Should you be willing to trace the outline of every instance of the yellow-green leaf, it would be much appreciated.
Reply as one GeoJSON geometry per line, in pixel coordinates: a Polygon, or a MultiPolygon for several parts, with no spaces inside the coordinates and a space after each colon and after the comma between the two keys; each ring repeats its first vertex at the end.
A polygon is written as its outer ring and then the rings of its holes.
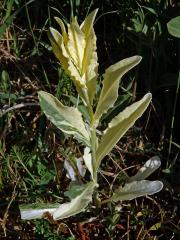
{"type": "Polygon", "coordinates": [[[159,229],[159,227],[160,229],[162,225],[161,222],[157,222],[157,223],[150,227],[148,231],[155,231],[159,229]]]}
{"type": "Polygon", "coordinates": [[[80,27],[85,34],[86,37],[88,37],[91,32],[92,31],[95,18],[98,11],[98,9],[93,10],[88,16],[87,16],[83,22],[80,27]]]}
{"type": "Polygon", "coordinates": [[[82,23],[80,27],[82,30],[85,36],[85,43],[86,43],[85,47],[83,60],[82,67],[82,74],[85,74],[86,83],[88,90],[88,94],[90,101],[91,105],[93,103],[93,99],[96,92],[96,82],[98,74],[98,59],[96,49],[97,49],[96,44],[96,36],[93,27],[94,22],[98,9],[96,9],[90,13],[85,19],[83,23],[82,23]]]}
{"type": "Polygon", "coordinates": [[[53,51],[55,55],[58,59],[62,65],[63,69],[67,72],[68,66],[69,57],[64,46],[63,42],[63,38],[61,34],[56,30],[54,28],[50,28],[49,34],[48,34],[52,47],[53,51]]]}
{"type": "Polygon", "coordinates": [[[95,185],[93,182],[89,182],[91,183],[88,183],[86,188],[83,191],[83,192],[73,199],[72,198],[71,202],[65,203],[61,205],[57,209],[53,214],[54,221],[55,220],[57,220],[67,218],[79,213],[83,211],[84,211],[87,206],[91,201],[92,200],[92,196],[94,189],[95,185]]]}
{"type": "Polygon", "coordinates": [[[126,109],[117,115],[109,124],[107,129],[105,130],[99,145],[97,149],[96,155],[97,163],[97,169],[99,166],[101,161],[112,149],[119,140],[126,132],[129,128],[133,126],[135,122],[143,113],[146,109],[150,102],[152,97],[150,93],[148,93],[139,101],[126,108],[126,109]]]}
{"type": "Polygon", "coordinates": [[[80,75],[82,75],[81,71],[82,67],[82,63],[84,54],[85,44],[85,37],[81,29],[80,28],[79,24],[77,22],[76,18],[73,18],[73,20],[71,24],[68,24],[68,38],[67,47],[73,62],[78,69],[80,73],[80,75]]]}
{"type": "Polygon", "coordinates": [[[93,103],[93,99],[96,92],[96,85],[98,74],[98,59],[96,49],[96,37],[93,29],[91,32],[91,33],[86,40],[86,46],[84,54],[83,63],[83,67],[82,71],[84,72],[86,81],[86,85],[88,90],[88,94],[90,101],[91,105],[93,103]]]}
{"type": "Polygon", "coordinates": [[[75,138],[86,145],[89,146],[89,135],[85,127],[85,125],[83,121],[81,113],[79,112],[77,108],[64,106],[57,98],[50,94],[42,91],[41,91],[37,94],[39,95],[40,105],[43,111],[47,117],[53,124],[64,132],[68,134],[74,135],[75,138]]]}
{"type": "Polygon", "coordinates": [[[60,18],[56,17],[55,18],[55,19],[61,28],[63,39],[65,46],[67,43],[68,39],[68,35],[66,31],[66,29],[63,22],[60,18]]]}
{"type": "Polygon", "coordinates": [[[142,57],[138,56],[132,56],[134,57],[127,58],[122,60],[111,66],[105,71],[103,83],[103,88],[102,88],[100,96],[96,110],[94,118],[95,124],[98,125],[99,120],[103,114],[107,112],[109,108],[111,108],[114,104],[117,99],[118,95],[118,93],[119,83],[124,74],[126,73],[135,66],[141,61],[142,57]]]}

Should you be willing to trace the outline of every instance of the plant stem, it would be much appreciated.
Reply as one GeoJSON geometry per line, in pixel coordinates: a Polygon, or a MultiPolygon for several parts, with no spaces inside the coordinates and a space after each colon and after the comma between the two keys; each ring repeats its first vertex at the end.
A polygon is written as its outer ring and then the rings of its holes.
{"type": "Polygon", "coordinates": [[[97,176],[96,161],[96,155],[97,141],[96,132],[96,128],[92,125],[90,129],[91,133],[91,153],[93,165],[93,177],[95,182],[97,183],[97,176]]]}
{"type": "Polygon", "coordinates": [[[93,108],[90,102],[88,94],[86,90],[86,89],[83,90],[86,101],[88,111],[89,115],[90,123],[90,129],[89,127],[90,133],[90,140],[91,150],[91,154],[93,166],[93,180],[96,184],[97,182],[97,177],[96,160],[96,155],[97,143],[96,128],[94,124],[94,117],[93,108]]]}

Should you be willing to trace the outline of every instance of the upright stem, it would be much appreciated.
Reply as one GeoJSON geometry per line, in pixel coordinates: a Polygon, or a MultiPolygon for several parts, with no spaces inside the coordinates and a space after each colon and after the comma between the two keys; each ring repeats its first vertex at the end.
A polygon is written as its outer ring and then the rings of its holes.
{"type": "Polygon", "coordinates": [[[90,121],[90,140],[91,150],[91,154],[93,166],[93,179],[96,184],[97,182],[97,177],[96,160],[96,155],[97,143],[96,128],[94,122],[94,116],[92,104],[90,102],[87,90],[85,87],[83,90],[84,97],[86,100],[87,107],[89,115],[90,121]]]}
{"type": "Polygon", "coordinates": [[[97,184],[97,177],[96,162],[96,154],[97,144],[96,129],[93,125],[93,123],[90,127],[91,137],[91,153],[93,165],[93,174],[94,180],[97,184]]]}

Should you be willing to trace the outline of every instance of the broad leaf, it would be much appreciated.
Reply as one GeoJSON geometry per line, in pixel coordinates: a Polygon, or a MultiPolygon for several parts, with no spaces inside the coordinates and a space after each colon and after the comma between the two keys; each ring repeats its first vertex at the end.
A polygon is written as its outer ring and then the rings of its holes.
{"type": "Polygon", "coordinates": [[[103,85],[98,103],[95,114],[94,119],[94,120],[97,126],[98,122],[102,115],[103,114],[107,112],[109,108],[113,107],[114,104],[117,99],[118,95],[118,93],[119,83],[124,74],[126,73],[135,66],[141,61],[142,57],[138,56],[132,56],[134,57],[127,58],[118,62],[107,69],[104,75],[103,85]]]}
{"type": "Polygon", "coordinates": [[[92,199],[92,196],[95,185],[94,183],[90,182],[87,186],[82,193],[73,199],[69,203],[65,203],[59,206],[59,207],[53,214],[54,221],[55,220],[57,220],[70,217],[83,211],[84,211],[87,206],[92,199]]]}
{"type": "Polygon", "coordinates": [[[130,178],[129,180],[130,182],[134,181],[138,181],[146,179],[148,177],[155,171],[160,167],[161,163],[160,158],[157,156],[155,156],[153,157],[146,162],[142,168],[140,168],[136,175],[130,178]]]}
{"type": "Polygon", "coordinates": [[[180,38],[180,16],[179,16],[177,17],[176,17],[172,19],[167,23],[167,27],[169,32],[172,36],[180,38]]]}
{"type": "Polygon", "coordinates": [[[160,181],[153,181],[144,180],[140,181],[135,181],[131,183],[127,183],[124,187],[117,190],[109,200],[110,201],[114,201],[116,202],[122,200],[131,200],[142,196],[155,194],[156,193],[162,190],[163,186],[163,183],[160,181]]]}
{"type": "Polygon", "coordinates": [[[54,213],[59,206],[59,204],[55,203],[56,204],[51,204],[45,203],[47,204],[43,203],[45,204],[24,204],[20,205],[20,209],[21,219],[28,220],[34,219],[38,219],[43,218],[45,213],[50,213],[50,214],[54,213]]]}
{"type": "Polygon", "coordinates": [[[53,124],[64,132],[68,134],[74,135],[75,138],[81,142],[88,146],[89,144],[89,135],[85,127],[82,117],[81,113],[75,108],[73,107],[69,107],[65,106],[56,98],[52,95],[48,93],[41,91],[37,94],[39,95],[40,105],[43,111],[47,117],[53,124]]]}
{"type": "Polygon", "coordinates": [[[135,122],[143,113],[145,111],[151,100],[151,95],[152,94],[148,93],[139,101],[126,108],[125,110],[120,113],[109,123],[108,127],[104,132],[104,134],[97,149],[96,155],[97,163],[97,169],[99,166],[101,161],[112,149],[119,140],[126,132],[129,128],[133,126],[135,122]]]}

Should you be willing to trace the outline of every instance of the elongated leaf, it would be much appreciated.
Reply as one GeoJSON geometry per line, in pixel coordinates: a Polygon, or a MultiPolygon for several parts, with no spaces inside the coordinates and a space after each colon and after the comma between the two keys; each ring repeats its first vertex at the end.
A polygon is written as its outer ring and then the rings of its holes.
{"type": "Polygon", "coordinates": [[[144,180],[140,181],[135,181],[131,183],[126,184],[125,186],[114,193],[110,200],[116,202],[122,200],[131,200],[142,196],[155,194],[156,193],[162,190],[163,186],[163,183],[160,181],[153,181],[144,180]]]}
{"type": "Polygon", "coordinates": [[[44,214],[47,213],[48,213],[52,214],[59,206],[60,205],[56,203],[54,204],[50,204],[46,203],[44,204],[24,204],[20,205],[20,209],[21,219],[25,220],[38,219],[43,218],[44,214]]]}
{"type": "Polygon", "coordinates": [[[83,22],[80,27],[85,34],[86,37],[89,36],[93,28],[94,21],[98,11],[98,9],[93,10],[88,16],[87,16],[83,22]]]}
{"type": "Polygon", "coordinates": [[[55,29],[54,28],[50,28],[49,31],[48,35],[52,46],[53,51],[56,57],[57,57],[61,64],[64,70],[67,72],[68,68],[68,64],[69,58],[68,54],[63,43],[63,38],[61,34],[55,29]]]}
{"type": "Polygon", "coordinates": [[[70,217],[83,211],[84,211],[87,206],[92,199],[92,196],[95,185],[93,182],[90,182],[82,193],[78,196],[71,200],[71,202],[60,205],[58,209],[53,213],[53,216],[54,220],[57,220],[70,217]]]}
{"type": "Polygon", "coordinates": [[[98,61],[96,49],[97,49],[96,44],[96,36],[93,27],[93,25],[98,9],[96,9],[89,14],[81,25],[80,27],[82,30],[85,36],[85,43],[86,43],[85,47],[83,60],[82,67],[82,74],[85,74],[86,84],[88,89],[88,93],[91,104],[93,103],[93,99],[96,92],[96,82],[98,74],[98,61]]]}
{"type": "Polygon", "coordinates": [[[68,134],[74,135],[75,138],[83,143],[88,146],[89,144],[89,135],[85,127],[82,117],[81,113],[75,108],[73,107],[67,107],[62,104],[59,100],[52,95],[48,93],[41,91],[37,94],[39,95],[40,105],[43,111],[47,117],[53,124],[64,132],[68,134]]]}
{"type": "Polygon", "coordinates": [[[138,56],[132,56],[134,57],[127,58],[118,62],[107,69],[104,75],[103,86],[95,113],[94,120],[97,126],[98,122],[101,116],[108,111],[108,109],[112,107],[117,99],[118,95],[118,93],[119,83],[124,74],[126,73],[135,66],[141,61],[142,57],[138,56]]]}
{"type": "Polygon", "coordinates": [[[61,28],[63,39],[64,44],[66,45],[68,41],[68,36],[63,22],[60,18],[56,17],[55,18],[55,19],[61,28]]]}
{"type": "Polygon", "coordinates": [[[172,19],[167,23],[167,27],[169,32],[172,36],[180,38],[180,16],[177,17],[172,19]]]}
{"type": "Polygon", "coordinates": [[[104,132],[104,134],[101,140],[96,153],[97,164],[97,168],[98,168],[102,159],[111,151],[114,146],[130,127],[132,127],[137,119],[141,116],[146,109],[150,102],[152,97],[150,93],[148,93],[139,101],[126,108],[125,110],[120,113],[109,123],[108,127],[104,132]]]}
{"type": "Polygon", "coordinates": [[[130,182],[134,181],[138,181],[146,179],[148,177],[155,171],[160,167],[161,163],[160,158],[157,156],[155,156],[153,157],[146,162],[142,168],[140,168],[136,175],[130,178],[130,182]]]}
{"type": "Polygon", "coordinates": [[[73,19],[72,23],[68,25],[68,40],[67,47],[69,51],[69,52],[74,64],[75,64],[78,69],[80,73],[81,76],[82,72],[81,71],[82,67],[82,63],[84,54],[85,44],[85,38],[83,33],[80,28],[79,24],[77,22],[76,18],[73,18],[73,19]]]}

